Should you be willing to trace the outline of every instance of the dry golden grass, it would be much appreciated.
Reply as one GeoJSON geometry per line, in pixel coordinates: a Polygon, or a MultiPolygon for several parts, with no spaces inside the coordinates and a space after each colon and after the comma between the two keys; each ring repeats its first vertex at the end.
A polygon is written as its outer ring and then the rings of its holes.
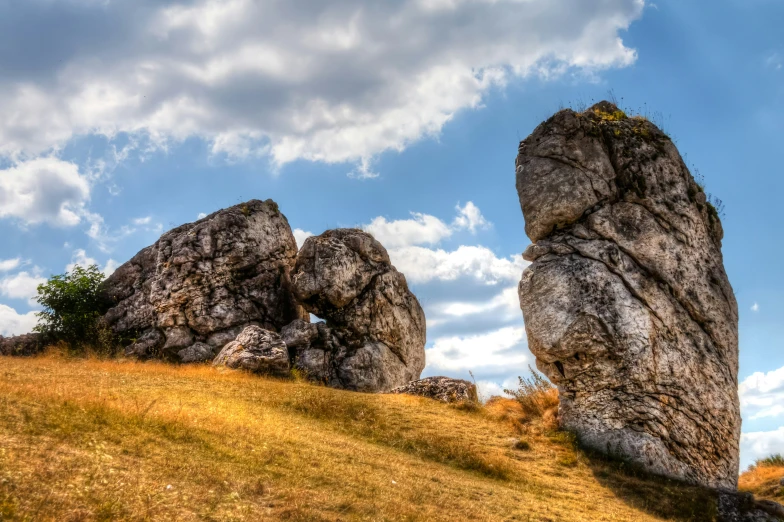
{"type": "Polygon", "coordinates": [[[395,395],[368,395],[330,389],[301,382],[272,380],[200,366],[178,367],[155,363],[65,359],[49,356],[30,359],[0,358],[0,520],[274,520],[331,521],[367,520],[414,521],[502,520],[507,521],[593,521],[714,520],[713,494],[667,481],[639,476],[619,464],[590,458],[576,449],[572,436],[548,428],[541,420],[522,417],[512,402],[495,401],[485,409],[448,406],[423,398],[395,395]]]}
{"type": "Polygon", "coordinates": [[[780,503],[784,503],[784,487],[780,482],[784,477],[784,464],[780,455],[778,458],[772,458],[759,461],[739,476],[739,489],[748,492],[753,493],[757,498],[771,500],[780,503]]]}

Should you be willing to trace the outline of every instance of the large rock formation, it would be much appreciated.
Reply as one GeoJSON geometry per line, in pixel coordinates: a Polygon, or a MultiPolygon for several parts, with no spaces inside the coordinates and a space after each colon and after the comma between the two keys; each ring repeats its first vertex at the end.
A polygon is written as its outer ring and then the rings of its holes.
{"type": "Polygon", "coordinates": [[[242,369],[264,374],[280,376],[288,376],[290,369],[289,353],[279,334],[265,330],[255,325],[251,325],[244,329],[236,339],[225,346],[212,363],[217,366],[226,366],[233,369],[242,369]]]}
{"type": "Polygon", "coordinates": [[[294,358],[296,367],[314,378],[332,386],[361,391],[387,391],[418,378],[425,365],[425,316],[417,300],[409,290],[404,276],[394,268],[384,247],[369,234],[357,229],[336,229],[307,239],[299,252],[292,278],[294,292],[307,311],[326,320],[326,324],[295,323],[283,329],[282,336],[294,358]]]}
{"type": "Polygon", "coordinates": [[[523,256],[534,263],[524,272],[518,292],[531,350],[537,358],[537,366],[559,387],[562,426],[577,433],[582,444],[632,461],[653,472],[713,487],[737,487],[740,420],[737,390],[738,352],[738,306],[723,266],[721,244],[723,233],[719,216],[689,172],[672,141],[653,124],[641,118],[628,118],[611,103],[603,102],[580,114],[566,109],[551,117],[520,144],[516,165],[517,188],[531,244],[523,256]]]}
{"type": "Polygon", "coordinates": [[[234,340],[245,327],[252,324],[276,331],[296,318],[308,318],[290,291],[290,272],[296,262],[297,246],[288,223],[275,202],[254,200],[216,212],[194,223],[183,225],[166,233],[153,245],[144,249],[114,272],[105,282],[104,293],[115,304],[104,317],[114,332],[136,341],[125,349],[130,354],[142,357],[158,357],[184,362],[211,359],[227,343],[234,340]],[[213,352],[207,353],[206,344],[213,352]]]}

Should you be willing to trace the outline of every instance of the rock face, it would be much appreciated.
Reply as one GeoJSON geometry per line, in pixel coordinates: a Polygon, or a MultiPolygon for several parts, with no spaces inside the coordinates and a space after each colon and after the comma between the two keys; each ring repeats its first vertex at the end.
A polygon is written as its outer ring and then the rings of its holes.
{"type": "Polygon", "coordinates": [[[331,386],[370,392],[387,391],[418,378],[425,365],[425,316],[417,300],[409,290],[404,276],[394,268],[384,247],[369,234],[357,229],[336,229],[307,239],[299,252],[292,278],[292,285],[296,296],[308,312],[326,320],[326,324],[311,324],[297,322],[283,329],[282,335],[293,354],[295,367],[331,386]]]}
{"type": "Polygon", "coordinates": [[[438,376],[440,377],[430,377],[411,382],[403,386],[393,389],[391,393],[400,394],[406,394],[426,397],[447,403],[464,402],[477,402],[478,398],[475,384],[468,381],[438,376]]]}
{"type": "Polygon", "coordinates": [[[294,266],[297,246],[288,222],[274,201],[251,201],[219,211],[199,221],[181,226],[166,233],[153,245],[144,249],[114,272],[105,282],[104,293],[115,304],[104,317],[114,333],[136,340],[125,349],[128,354],[145,358],[158,357],[182,362],[213,359],[214,354],[251,324],[276,331],[293,320],[308,316],[297,303],[290,289],[290,272],[294,266]],[[207,354],[205,345],[213,351],[207,354]]]}
{"type": "Polygon", "coordinates": [[[523,256],[534,263],[525,270],[518,289],[530,347],[540,369],[559,387],[561,425],[577,434],[584,445],[633,461],[649,471],[713,487],[736,488],[738,474],[740,421],[737,387],[738,355],[738,314],[736,300],[724,269],[721,251],[723,233],[718,214],[693,178],[670,139],[655,126],[642,118],[629,118],[607,101],[578,114],[566,109],[551,117],[520,144],[516,165],[517,189],[531,244],[523,256]]]}
{"type": "Polygon", "coordinates": [[[241,369],[248,370],[253,372],[281,376],[287,376],[290,370],[289,355],[285,344],[279,334],[265,330],[257,326],[253,325],[245,328],[235,340],[226,345],[215,359],[213,364],[217,366],[226,366],[233,369],[241,369]]]}
{"type": "Polygon", "coordinates": [[[9,337],[0,336],[0,355],[11,356],[31,356],[40,353],[44,347],[40,334],[33,333],[9,337]]]}

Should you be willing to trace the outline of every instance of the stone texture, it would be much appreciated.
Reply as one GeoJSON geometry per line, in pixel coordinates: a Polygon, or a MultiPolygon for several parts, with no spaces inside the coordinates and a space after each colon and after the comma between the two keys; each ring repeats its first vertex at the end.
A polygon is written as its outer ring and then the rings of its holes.
{"type": "Polygon", "coordinates": [[[465,402],[477,402],[478,398],[475,384],[468,381],[439,376],[437,377],[430,377],[414,381],[400,387],[393,389],[391,393],[400,394],[406,394],[426,397],[446,403],[465,402]]]}
{"type": "Polygon", "coordinates": [[[534,243],[523,256],[533,264],[525,270],[518,290],[530,347],[539,368],[559,387],[561,424],[578,435],[583,445],[630,460],[649,471],[713,487],[737,487],[740,420],[737,390],[738,354],[738,306],[723,266],[721,243],[723,233],[719,217],[695,182],[669,137],[643,118],[628,118],[610,103],[602,102],[582,113],[561,110],[520,143],[516,166],[517,188],[528,234],[534,243]]]}
{"type": "Polygon", "coordinates": [[[425,365],[425,320],[424,313],[416,298],[409,290],[404,276],[391,265],[387,250],[368,233],[354,229],[336,229],[307,239],[299,252],[292,278],[292,285],[296,296],[308,312],[326,320],[326,324],[307,326],[299,322],[283,330],[283,337],[297,346],[294,354],[295,366],[314,378],[332,386],[367,392],[387,391],[418,378],[425,365]]]}
{"type": "Polygon", "coordinates": [[[285,344],[279,334],[261,328],[254,325],[246,328],[239,334],[236,340],[229,343],[223,348],[214,361],[214,366],[224,366],[234,369],[242,369],[257,373],[281,376],[287,376],[290,370],[289,355],[285,344]]]}
{"type": "Polygon", "coordinates": [[[755,500],[753,494],[740,492],[722,491],[718,493],[717,506],[717,518],[718,522],[778,522],[784,519],[784,507],[775,502],[764,500],[755,500]]]}
{"type": "Polygon", "coordinates": [[[0,355],[11,356],[31,356],[39,353],[44,349],[44,344],[40,334],[34,333],[8,337],[0,336],[0,355]]]}
{"type": "Polygon", "coordinates": [[[161,358],[178,361],[181,354],[193,354],[197,343],[209,344],[214,354],[240,333],[244,327],[253,324],[276,331],[293,320],[308,317],[290,292],[290,272],[295,262],[297,246],[288,223],[275,202],[253,200],[217,212],[196,222],[180,226],[162,235],[156,243],[144,249],[114,272],[104,284],[104,293],[115,304],[104,317],[114,332],[126,339],[136,339],[126,349],[127,354],[145,358],[161,358]]]}

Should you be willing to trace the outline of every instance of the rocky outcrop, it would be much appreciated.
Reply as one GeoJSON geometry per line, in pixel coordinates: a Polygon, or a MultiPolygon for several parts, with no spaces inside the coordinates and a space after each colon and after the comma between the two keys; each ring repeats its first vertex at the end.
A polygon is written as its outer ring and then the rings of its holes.
{"type": "Polygon", "coordinates": [[[43,349],[45,344],[40,334],[36,333],[30,333],[21,335],[9,337],[0,336],[0,355],[11,356],[31,356],[40,353],[43,349]]]}
{"type": "Polygon", "coordinates": [[[779,522],[784,519],[784,507],[775,502],[766,500],[756,500],[751,493],[739,492],[722,491],[718,493],[717,502],[717,518],[718,522],[779,522]]]}
{"type": "Polygon", "coordinates": [[[211,359],[227,343],[234,340],[249,324],[276,331],[296,318],[306,318],[307,314],[297,303],[290,289],[290,272],[294,266],[297,246],[288,223],[275,202],[253,200],[217,212],[196,222],[180,226],[166,233],[153,245],[144,249],[114,272],[104,284],[104,294],[114,304],[104,318],[115,333],[133,341],[126,349],[127,354],[145,358],[155,357],[184,362],[211,359]],[[212,353],[206,353],[205,345],[212,353]]]}
{"type": "Polygon", "coordinates": [[[282,335],[293,354],[295,367],[331,386],[370,392],[387,391],[418,378],[425,365],[425,320],[424,313],[416,298],[409,290],[404,276],[392,266],[386,249],[368,233],[354,229],[336,229],[307,239],[299,252],[292,278],[292,286],[296,296],[308,312],[326,320],[326,324],[310,325],[300,321],[284,329],[282,335]]]}
{"type": "Polygon", "coordinates": [[[672,141],[654,125],[643,118],[629,118],[611,104],[603,102],[580,114],[567,109],[556,114],[520,143],[516,166],[517,189],[531,244],[523,256],[534,263],[525,271],[518,290],[530,346],[539,367],[559,388],[561,425],[575,432],[586,446],[636,462],[649,471],[713,487],[736,488],[740,423],[737,389],[738,355],[738,314],[736,301],[722,263],[721,244],[723,233],[719,216],[689,172],[672,141]]]}
{"type": "Polygon", "coordinates": [[[478,402],[478,398],[475,384],[468,381],[439,376],[437,377],[430,377],[414,381],[400,387],[393,389],[390,393],[399,394],[406,394],[426,397],[446,403],[467,402],[478,402]]]}
{"type": "Polygon", "coordinates": [[[234,369],[242,369],[257,373],[280,376],[287,376],[290,370],[289,357],[286,345],[278,334],[253,325],[244,329],[235,341],[230,342],[223,348],[214,361],[214,366],[224,366],[234,369]]]}

